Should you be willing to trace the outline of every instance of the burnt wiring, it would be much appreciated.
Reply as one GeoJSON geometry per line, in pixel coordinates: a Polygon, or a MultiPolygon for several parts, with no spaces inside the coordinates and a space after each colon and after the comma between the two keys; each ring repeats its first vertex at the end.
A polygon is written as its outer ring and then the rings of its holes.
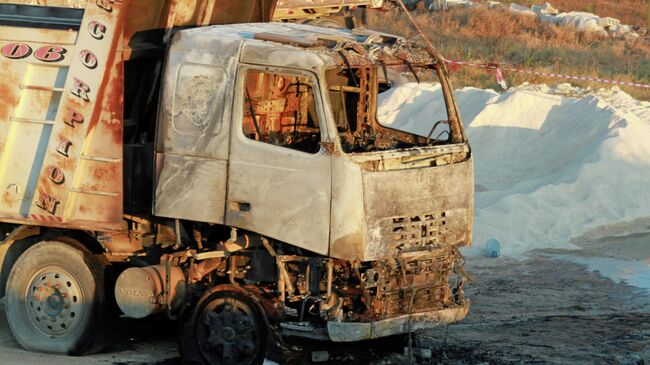
{"type": "Polygon", "coordinates": [[[249,92],[248,87],[245,88],[245,89],[247,101],[248,101],[249,111],[255,127],[259,140],[262,140],[262,135],[261,131],[257,118],[253,104],[253,102],[249,92]]]}
{"type": "Polygon", "coordinates": [[[352,68],[348,58],[347,57],[343,51],[338,52],[346,66],[347,71],[350,78],[353,82],[355,86],[355,87],[359,87],[359,83],[352,68]]]}

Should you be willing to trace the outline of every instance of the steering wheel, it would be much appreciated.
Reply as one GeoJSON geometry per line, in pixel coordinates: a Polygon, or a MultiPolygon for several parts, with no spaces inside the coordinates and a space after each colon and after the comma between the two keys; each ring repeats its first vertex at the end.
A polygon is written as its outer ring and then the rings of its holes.
{"type": "Polygon", "coordinates": [[[437,137],[433,139],[430,138],[438,126],[442,124],[446,124],[450,126],[450,121],[448,120],[440,120],[434,124],[426,138],[427,138],[427,140],[426,144],[428,145],[432,143],[441,139],[437,138],[444,133],[447,133],[448,136],[447,139],[449,138],[449,133],[448,131],[444,131],[437,137]]]}

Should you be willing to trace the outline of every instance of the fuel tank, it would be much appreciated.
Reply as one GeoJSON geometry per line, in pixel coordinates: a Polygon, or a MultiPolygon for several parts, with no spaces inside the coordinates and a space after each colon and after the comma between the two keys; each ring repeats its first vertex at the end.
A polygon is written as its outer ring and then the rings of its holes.
{"type": "Polygon", "coordinates": [[[144,318],[150,315],[164,311],[168,308],[168,303],[171,310],[175,311],[185,304],[187,289],[184,272],[180,267],[170,264],[169,269],[164,265],[139,268],[135,267],[127,269],[119,276],[115,286],[115,298],[120,309],[128,316],[132,318],[144,318]]]}

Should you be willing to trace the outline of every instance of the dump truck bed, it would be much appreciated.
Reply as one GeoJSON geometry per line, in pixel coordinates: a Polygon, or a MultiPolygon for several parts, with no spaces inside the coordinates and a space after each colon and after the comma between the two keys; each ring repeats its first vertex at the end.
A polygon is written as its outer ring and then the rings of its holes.
{"type": "Polygon", "coordinates": [[[267,21],[271,17],[274,1],[160,0],[87,1],[77,0],[0,1],[0,95],[3,101],[0,108],[0,221],[6,222],[97,230],[116,230],[121,227],[123,211],[123,135],[124,61],[140,57],[162,57],[173,28],[252,21],[267,21]]]}

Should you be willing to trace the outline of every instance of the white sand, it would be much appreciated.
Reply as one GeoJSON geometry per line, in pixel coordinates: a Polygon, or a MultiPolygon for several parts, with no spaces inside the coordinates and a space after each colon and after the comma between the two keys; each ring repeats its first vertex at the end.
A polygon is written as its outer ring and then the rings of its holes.
{"type": "MultiPolygon", "coordinates": [[[[488,238],[500,240],[503,254],[513,255],[532,249],[549,247],[566,248],[573,247],[568,241],[581,236],[594,238],[650,231],[650,103],[639,102],[617,89],[585,90],[563,85],[555,87],[523,85],[502,94],[489,90],[465,88],[456,92],[474,154],[476,175],[476,215],[474,241],[476,250],[483,250],[488,238]]],[[[380,95],[379,119],[382,123],[425,136],[434,122],[445,118],[439,85],[420,85],[408,83],[380,95]]]]}

